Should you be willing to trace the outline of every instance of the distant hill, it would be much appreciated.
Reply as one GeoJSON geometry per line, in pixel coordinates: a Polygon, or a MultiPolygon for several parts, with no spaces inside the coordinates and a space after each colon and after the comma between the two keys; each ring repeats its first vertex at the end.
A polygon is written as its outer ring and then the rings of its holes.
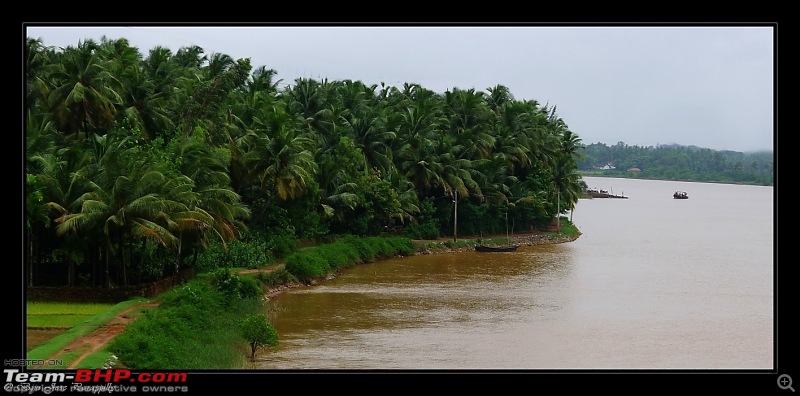
{"type": "Polygon", "coordinates": [[[577,160],[579,169],[582,173],[597,174],[619,177],[626,177],[650,179],[677,180],[765,185],[774,185],[774,151],[762,151],[747,153],[732,151],[721,151],[698,147],[674,144],[645,147],[639,146],[629,146],[620,142],[612,146],[601,143],[585,145],[579,153],[584,157],[577,160]]]}

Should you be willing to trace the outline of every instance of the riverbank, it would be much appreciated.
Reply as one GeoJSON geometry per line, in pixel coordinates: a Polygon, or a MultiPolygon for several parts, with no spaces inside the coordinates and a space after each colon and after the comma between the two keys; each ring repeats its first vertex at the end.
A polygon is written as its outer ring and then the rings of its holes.
{"type": "MultiPolygon", "coordinates": [[[[510,239],[511,243],[521,247],[565,243],[571,242],[580,237],[581,233],[575,226],[568,222],[561,226],[561,232],[557,231],[554,225],[543,231],[537,231],[521,234],[516,234],[507,238],[505,235],[491,235],[479,237],[472,236],[455,240],[448,238],[440,238],[436,240],[412,240],[418,247],[417,251],[411,255],[446,254],[460,252],[474,252],[478,241],[506,241],[510,239]]],[[[274,286],[266,289],[263,296],[266,301],[286,291],[302,287],[311,287],[336,277],[339,272],[332,272],[322,279],[313,281],[309,284],[298,282],[291,282],[274,286]]],[[[251,274],[261,272],[270,272],[284,268],[283,264],[277,264],[264,269],[239,271],[239,274],[251,274]]]]}
{"type": "MultiPolygon", "coordinates": [[[[414,255],[440,254],[448,253],[474,251],[478,241],[483,240],[488,241],[501,239],[505,240],[506,236],[495,235],[481,238],[467,238],[456,241],[449,239],[440,239],[435,241],[413,240],[420,248],[414,255]]],[[[581,234],[580,232],[568,234],[564,233],[546,232],[531,232],[533,233],[521,234],[509,237],[511,244],[519,246],[532,246],[564,243],[571,242],[577,239],[581,234]]]]}
{"type": "MultiPolygon", "coordinates": [[[[134,317],[129,310],[118,314],[115,319],[90,334],[70,338],[69,342],[46,347],[53,349],[46,352],[42,352],[42,356],[63,359],[62,353],[80,350],[80,357],[65,359],[70,367],[79,368],[94,368],[105,367],[110,362],[121,367],[125,367],[125,363],[116,359],[111,350],[105,348],[111,341],[123,332],[134,317]]],[[[200,327],[213,330],[203,332],[202,341],[196,344],[213,345],[216,349],[208,354],[214,357],[204,356],[201,360],[218,364],[220,356],[227,355],[228,360],[242,359],[241,368],[247,369],[249,362],[245,357],[247,350],[240,350],[235,340],[236,331],[230,325],[238,321],[229,317],[216,325],[205,323],[200,327]]],[[[417,247],[416,251],[408,255],[442,254],[473,251],[480,240],[484,243],[509,243],[505,235],[491,235],[489,236],[460,238],[455,241],[450,238],[443,238],[436,240],[422,240],[412,241],[417,247]]],[[[564,222],[559,233],[553,227],[545,230],[510,236],[511,242],[519,246],[530,246],[571,242],[582,234],[569,222],[564,222]]],[[[303,287],[311,287],[336,277],[339,273],[335,271],[321,279],[313,281],[309,284],[297,282],[286,282],[262,290],[262,303],[279,294],[292,289],[303,287]]],[[[285,270],[285,263],[277,263],[264,268],[233,271],[240,275],[257,276],[285,270]]],[[[149,337],[161,333],[153,328],[161,328],[159,324],[141,326],[138,332],[147,332],[149,337]]],[[[148,301],[147,309],[153,309],[164,296],[160,296],[153,301],[148,301]]],[[[256,299],[251,308],[253,312],[259,312],[264,309],[256,299]]],[[[166,344],[176,338],[173,333],[162,336],[166,344]]],[[[217,318],[234,312],[229,306],[224,313],[210,315],[217,318]]],[[[186,352],[189,357],[196,358],[206,352],[186,352]]],[[[188,288],[176,288],[173,293],[187,292],[188,288]]],[[[171,318],[182,315],[170,314],[171,318]]],[[[145,305],[137,305],[137,309],[141,308],[145,305]]],[[[195,325],[185,324],[190,327],[195,325]]]]}

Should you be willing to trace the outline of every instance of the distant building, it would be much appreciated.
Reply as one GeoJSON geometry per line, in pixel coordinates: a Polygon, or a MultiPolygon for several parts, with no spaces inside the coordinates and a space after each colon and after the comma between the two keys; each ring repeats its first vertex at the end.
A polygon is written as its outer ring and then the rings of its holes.
{"type": "Polygon", "coordinates": [[[628,172],[631,172],[636,173],[641,172],[641,169],[640,169],[636,167],[631,167],[633,168],[628,169],[628,172]]]}
{"type": "Polygon", "coordinates": [[[603,170],[612,170],[616,169],[616,167],[609,163],[603,166],[598,168],[598,169],[603,170]]]}

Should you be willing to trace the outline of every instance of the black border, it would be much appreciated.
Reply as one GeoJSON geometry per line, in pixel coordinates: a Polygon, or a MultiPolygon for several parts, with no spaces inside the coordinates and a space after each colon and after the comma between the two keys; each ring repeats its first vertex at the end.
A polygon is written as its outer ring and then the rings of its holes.
{"type": "MultiPolygon", "coordinates": [[[[738,26],[747,25],[770,26],[774,27],[775,137],[774,253],[774,334],[775,370],[569,370],[546,371],[484,370],[443,371],[432,370],[416,371],[375,370],[331,371],[188,371],[189,392],[205,392],[213,389],[223,392],[273,392],[283,390],[282,385],[292,386],[291,391],[313,390],[315,386],[325,390],[338,391],[370,393],[408,391],[420,392],[445,390],[431,386],[436,382],[452,386],[446,390],[473,390],[479,392],[514,391],[527,393],[544,392],[606,391],[643,394],[673,391],[690,393],[706,391],[717,393],[730,392],[749,394],[794,393],[776,386],[780,374],[789,374],[800,381],[800,374],[797,370],[797,350],[794,339],[798,333],[793,307],[797,288],[791,267],[779,266],[778,235],[778,144],[778,54],[778,21],[674,23],[650,22],[581,22],[577,23],[547,22],[455,22],[433,23],[405,22],[280,22],[258,23],[237,22],[219,23],[187,22],[160,23],[122,22],[106,23],[22,22],[22,94],[24,103],[25,82],[24,73],[25,26],[80,25],[130,25],[207,26],[212,25],[269,26],[361,26],[391,25],[398,26],[575,26],[640,26],[663,25],[738,26]],[[385,380],[390,382],[377,383],[372,380],[385,380]]],[[[24,235],[24,169],[25,141],[23,132],[20,146],[22,150],[21,169],[21,227],[20,260],[6,268],[3,290],[7,293],[11,307],[7,312],[14,320],[11,345],[5,344],[3,359],[25,357],[25,328],[24,235]],[[14,304],[22,309],[16,312],[14,304]]],[[[25,132],[24,104],[21,109],[21,128],[25,132]]]]}

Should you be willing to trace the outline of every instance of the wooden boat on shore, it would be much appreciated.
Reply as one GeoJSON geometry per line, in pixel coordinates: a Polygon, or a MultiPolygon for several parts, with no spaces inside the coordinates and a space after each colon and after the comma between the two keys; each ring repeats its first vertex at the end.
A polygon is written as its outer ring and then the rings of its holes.
{"type": "Polygon", "coordinates": [[[475,250],[478,252],[512,252],[517,250],[518,246],[514,245],[498,246],[492,246],[480,244],[475,246],[475,250]]]}
{"type": "Polygon", "coordinates": [[[688,193],[684,191],[677,191],[673,194],[673,198],[676,199],[688,199],[688,193]]]}
{"type": "Polygon", "coordinates": [[[477,252],[512,252],[517,250],[518,246],[513,244],[511,238],[509,237],[508,224],[508,216],[506,212],[506,239],[508,244],[499,246],[486,245],[482,242],[482,238],[478,240],[478,244],[474,247],[477,252]]]}

